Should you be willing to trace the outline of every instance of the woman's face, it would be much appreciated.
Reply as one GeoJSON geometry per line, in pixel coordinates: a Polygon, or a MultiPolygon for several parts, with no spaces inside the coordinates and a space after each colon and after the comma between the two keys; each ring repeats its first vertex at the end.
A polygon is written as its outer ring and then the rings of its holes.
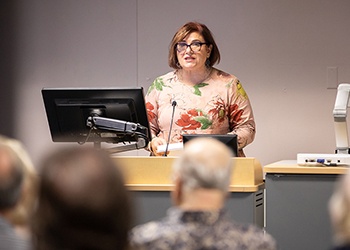
{"type": "MultiPolygon", "coordinates": [[[[205,44],[201,45],[200,46],[200,50],[198,51],[194,51],[188,46],[184,46],[186,50],[178,52],[180,51],[177,50],[177,58],[179,63],[184,70],[193,70],[206,68],[205,63],[208,57],[209,58],[212,46],[212,45],[209,46],[205,44]]],[[[204,39],[202,35],[201,35],[197,32],[192,32],[179,43],[185,43],[188,45],[195,43],[202,43],[206,42],[204,39]]]]}

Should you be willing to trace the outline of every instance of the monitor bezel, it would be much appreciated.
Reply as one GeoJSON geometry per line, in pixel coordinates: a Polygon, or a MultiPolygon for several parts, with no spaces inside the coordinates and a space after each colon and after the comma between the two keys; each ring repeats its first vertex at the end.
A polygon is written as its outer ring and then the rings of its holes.
{"type": "Polygon", "coordinates": [[[235,134],[184,134],[182,135],[184,148],[187,142],[195,138],[208,137],[216,139],[220,141],[229,147],[234,155],[234,157],[237,157],[238,153],[238,148],[237,135],[235,134]]]}

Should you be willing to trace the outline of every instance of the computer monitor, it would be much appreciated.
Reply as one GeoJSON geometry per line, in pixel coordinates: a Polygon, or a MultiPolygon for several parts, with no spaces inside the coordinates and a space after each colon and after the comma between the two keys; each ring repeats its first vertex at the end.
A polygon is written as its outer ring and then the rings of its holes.
{"type": "Polygon", "coordinates": [[[42,94],[45,108],[52,139],[55,142],[76,142],[80,143],[91,142],[97,143],[106,142],[111,143],[130,142],[134,142],[142,138],[147,145],[150,135],[149,125],[145,103],[143,89],[142,87],[134,87],[132,88],[42,88],[42,94]]]}
{"type": "Polygon", "coordinates": [[[185,148],[186,141],[187,142],[192,139],[200,137],[210,137],[216,139],[220,141],[229,147],[232,151],[235,157],[236,156],[238,155],[237,134],[183,134],[183,143],[185,148]]]}

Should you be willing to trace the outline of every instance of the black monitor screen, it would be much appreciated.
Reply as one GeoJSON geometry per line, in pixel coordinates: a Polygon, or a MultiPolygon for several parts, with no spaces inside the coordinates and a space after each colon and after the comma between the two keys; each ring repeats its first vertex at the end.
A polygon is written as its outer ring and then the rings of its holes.
{"type": "Polygon", "coordinates": [[[115,143],[129,141],[135,141],[135,137],[131,135],[102,130],[93,130],[86,124],[89,117],[95,116],[139,124],[145,127],[147,137],[150,138],[150,133],[149,126],[145,104],[143,89],[142,87],[136,87],[132,88],[46,88],[42,89],[42,94],[48,121],[53,142],[108,142],[115,143]]]}
{"type": "Polygon", "coordinates": [[[183,134],[183,142],[185,147],[186,142],[187,142],[192,139],[200,137],[211,137],[216,139],[220,141],[229,147],[232,151],[235,157],[236,156],[237,156],[238,151],[237,140],[237,135],[235,134],[183,134]]]}

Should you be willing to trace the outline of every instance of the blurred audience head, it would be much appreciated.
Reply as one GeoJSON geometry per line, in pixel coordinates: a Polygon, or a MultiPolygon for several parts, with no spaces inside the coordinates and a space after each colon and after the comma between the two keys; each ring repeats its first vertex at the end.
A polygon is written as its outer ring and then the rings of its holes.
{"type": "Polygon", "coordinates": [[[6,158],[9,159],[9,157],[12,159],[11,162],[16,165],[16,169],[22,173],[23,183],[22,182],[21,194],[17,193],[19,194],[18,201],[15,207],[9,212],[7,217],[12,224],[16,227],[25,228],[29,225],[30,218],[34,208],[36,200],[37,194],[37,184],[38,178],[36,170],[28,153],[23,144],[19,141],[15,139],[4,136],[0,136],[0,147],[8,152],[7,157],[5,156],[1,157],[3,165],[6,158]]]}
{"type": "Polygon", "coordinates": [[[33,221],[33,229],[35,249],[97,249],[101,250],[114,249],[126,249],[128,243],[127,235],[131,225],[131,209],[129,197],[124,184],[124,179],[115,161],[105,151],[79,146],[72,148],[65,148],[48,155],[43,161],[40,167],[39,198],[36,212],[33,221]]]}
{"type": "Polygon", "coordinates": [[[23,177],[24,176],[23,169],[20,164],[20,160],[15,152],[9,147],[5,145],[0,145],[0,210],[1,214],[6,214],[6,218],[8,213],[8,212],[12,210],[17,204],[21,196],[23,177]]]}
{"type": "Polygon", "coordinates": [[[189,200],[195,191],[202,190],[208,194],[209,191],[214,191],[223,198],[226,197],[229,187],[232,169],[232,154],[229,148],[221,142],[212,138],[198,138],[187,142],[181,155],[173,165],[173,179],[175,183],[175,192],[173,197],[175,204],[180,205],[186,199],[186,194],[192,194],[187,196],[189,200]]]}
{"type": "Polygon", "coordinates": [[[329,210],[330,216],[333,232],[334,244],[339,246],[342,245],[350,245],[350,169],[347,173],[340,177],[336,184],[335,189],[329,201],[329,210]]]}

